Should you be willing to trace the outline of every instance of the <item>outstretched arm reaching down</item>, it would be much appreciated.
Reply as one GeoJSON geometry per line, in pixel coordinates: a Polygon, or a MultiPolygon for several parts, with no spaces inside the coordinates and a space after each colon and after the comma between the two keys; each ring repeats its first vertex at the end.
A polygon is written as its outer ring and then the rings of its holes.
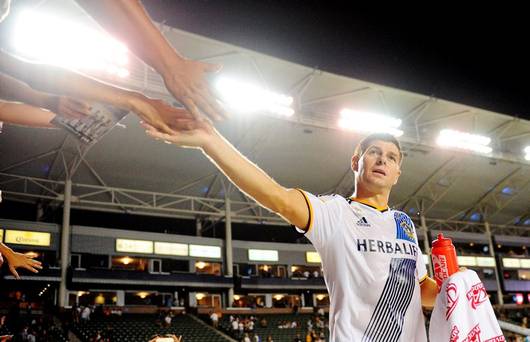
{"type": "Polygon", "coordinates": [[[187,59],[180,55],[168,42],[151,20],[139,0],[118,0],[108,1],[76,0],[80,5],[101,25],[111,34],[126,44],[132,51],[136,55],[146,63],[155,69],[163,78],[166,86],[170,93],[189,110],[192,115],[197,118],[201,117],[201,112],[211,119],[218,120],[227,116],[217,102],[208,85],[206,76],[219,70],[221,66],[187,59]]]}

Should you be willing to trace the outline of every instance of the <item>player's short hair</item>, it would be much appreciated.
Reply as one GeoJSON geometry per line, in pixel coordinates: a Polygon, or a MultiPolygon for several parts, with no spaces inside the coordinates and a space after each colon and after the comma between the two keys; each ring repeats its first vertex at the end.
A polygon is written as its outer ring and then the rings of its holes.
{"type": "Polygon", "coordinates": [[[354,154],[360,157],[364,154],[369,146],[376,140],[388,142],[394,144],[398,148],[400,160],[400,164],[403,159],[403,155],[401,146],[399,142],[393,135],[386,133],[374,133],[367,136],[359,142],[355,149],[354,154]]]}

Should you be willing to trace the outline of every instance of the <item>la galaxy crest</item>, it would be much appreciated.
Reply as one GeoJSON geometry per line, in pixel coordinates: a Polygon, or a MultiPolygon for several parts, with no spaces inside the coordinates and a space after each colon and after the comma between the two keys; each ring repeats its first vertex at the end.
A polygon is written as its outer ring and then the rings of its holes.
{"type": "Polygon", "coordinates": [[[397,238],[409,241],[414,243],[416,242],[414,234],[414,226],[409,216],[403,213],[397,211],[393,213],[396,224],[396,228],[397,238]]]}

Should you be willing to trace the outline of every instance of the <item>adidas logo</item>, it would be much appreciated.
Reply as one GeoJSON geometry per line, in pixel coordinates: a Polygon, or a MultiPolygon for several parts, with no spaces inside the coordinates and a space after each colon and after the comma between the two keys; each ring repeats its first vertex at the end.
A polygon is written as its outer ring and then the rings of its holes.
{"type": "Polygon", "coordinates": [[[356,225],[361,226],[367,227],[371,227],[371,226],[368,222],[364,216],[358,221],[357,221],[356,225]]]}

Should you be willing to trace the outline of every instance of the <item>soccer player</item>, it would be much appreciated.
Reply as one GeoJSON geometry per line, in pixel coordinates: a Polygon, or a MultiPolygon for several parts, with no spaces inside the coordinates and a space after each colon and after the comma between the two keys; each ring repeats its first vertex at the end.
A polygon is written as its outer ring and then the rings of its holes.
{"type": "Polygon", "coordinates": [[[276,213],[305,233],[321,256],[325,280],[330,297],[330,341],[427,341],[421,305],[432,307],[438,290],[436,284],[427,274],[413,223],[406,214],[388,207],[389,196],[401,173],[402,154],[399,142],[389,134],[373,134],[362,140],[351,158],[351,167],[356,176],[356,191],[349,199],[334,195],[319,197],[299,189],[288,189],[278,184],[262,170],[243,156],[208,123],[204,122],[200,129],[168,135],[146,124],[147,133],[152,137],[184,147],[199,148],[239,188],[263,206],[276,213]]]}

